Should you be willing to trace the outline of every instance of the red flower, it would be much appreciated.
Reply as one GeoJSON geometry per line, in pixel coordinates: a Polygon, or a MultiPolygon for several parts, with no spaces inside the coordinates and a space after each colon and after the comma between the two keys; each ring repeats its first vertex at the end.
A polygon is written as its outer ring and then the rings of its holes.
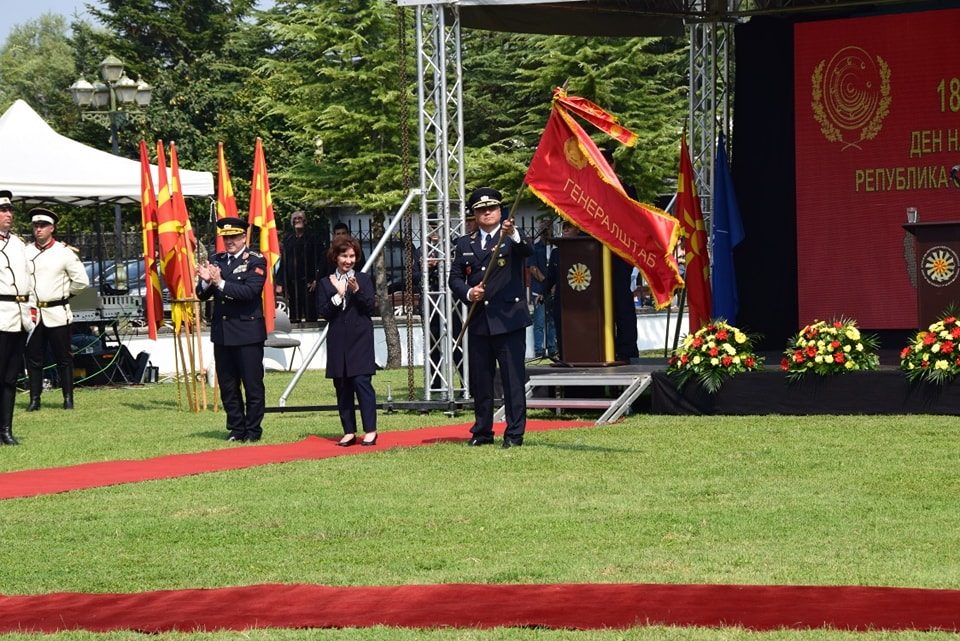
{"type": "Polygon", "coordinates": [[[834,321],[836,322],[833,322],[833,327],[837,329],[839,329],[843,327],[843,323],[838,321],[834,321]]]}
{"type": "Polygon", "coordinates": [[[733,361],[732,357],[728,356],[725,356],[721,358],[721,362],[723,366],[727,366],[727,367],[731,365],[733,361]]]}
{"type": "Polygon", "coordinates": [[[728,335],[727,331],[722,329],[723,330],[718,331],[716,335],[716,339],[719,340],[723,341],[727,340],[728,336],[728,335]]]}
{"type": "Polygon", "coordinates": [[[928,368],[929,366],[929,362],[927,361],[922,361],[920,365],[921,368],[928,368]]]}
{"type": "Polygon", "coordinates": [[[923,343],[926,345],[930,345],[936,342],[936,337],[933,333],[927,332],[923,334],[923,343]]]}
{"type": "Polygon", "coordinates": [[[953,352],[955,347],[954,343],[950,341],[944,341],[941,346],[941,353],[948,354],[953,352]]]}
{"type": "Polygon", "coordinates": [[[703,343],[703,341],[702,337],[696,336],[693,340],[691,344],[694,347],[700,347],[703,343]]]}
{"type": "Polygon", "coordinates": [[[960,326],[956,326],[950,330],[950,333],[953,338],[960,338],[960,326]]]}
{"type": "Polygon", "coordinates": [[[804,361],[804,357],[802,352],[800,351],[796,351],[793,356],[794,361],[798,363],[802,363],[804,361]]]}
{"type": "Polygon", "coordinates": [[[816,351],[817,353],[816,347],[812,346],[808,346],[806,349],[806,355],[812,358],[816,356],[816,351]]]}
{"type": "Polygon", "coordinates": [[[717,357],[719,353],[719,349],[715,347],[710,349],[708,353],[712,357],[717,357]]]}
{"type": "Polygon", "coordinates": [[[841,352],[839,352],[834,355],[834,361],[839,364],[840,364],[844,363],[846,359],[845,358],[844,354],[841,352]]]}
{"type": "Polygon", "coordinates": [[[840,347],[840,342],[835,340],[830,343],[831,350],[835,350],[840,347]]]}
{"type": "Polygon", "coordinates": [[[957,318],[953,316],[950,316],[944,319],[943,320],[944,324],[951,324],[957,321],[957,318]]]}
{"type": "Polygon", "coordinates": [[[910,354],[912,349],[908,346],[901,351],[900,356],[901,360],[907,358],[910,354]]]}
{"type": "MultiPolygon", "coordinates": [[[[746,367],[750,368],[754,367],[755,363],[754,359],[752,357],[748,357],[743,360],[746,367]]],[[[782,363],[786,363],[786,359],[784,358],[782,363]]]]}
{"type": "Polygon", "coordinates": [[[680,358],[680,362],[684,365],[688,363],[689,359],[689,355],[687,353],[683,353],[680,358]]]}

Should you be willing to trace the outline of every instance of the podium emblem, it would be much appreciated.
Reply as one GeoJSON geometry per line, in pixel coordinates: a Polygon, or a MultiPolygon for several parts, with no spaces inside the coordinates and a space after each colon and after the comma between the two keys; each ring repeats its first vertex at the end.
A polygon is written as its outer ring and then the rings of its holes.
{"type": "Polygon", "coordinates": [[[829,61],[821,60],[816,66],[811,77],[811,103],[814,117],[821,127],[821,132],[828,141],[843,143],[843,151],[849,147],[860,148],[858,143],[875,138],[881,130],[883,121],[888,114],[891,101],[890,92],[890,66],[879,56],[873,56],[860,47],[849,46],[838,50],[829,61]]]}
{"type": "Polygon", "coordinates": [[[570,267],[567,273],[567,283],[574,291],[584,291],[589,287],[592,277],[590,269],[584,263],[576,263],[570,267]]]}
{"type": "Polygon", "coordinates": [[[939,245],[930,248],[924,254],[921,261],[921,269],[926,282],[935,287],[944,287],[953,283],[957,279],[958,256],[950,247],[939,245]]]}

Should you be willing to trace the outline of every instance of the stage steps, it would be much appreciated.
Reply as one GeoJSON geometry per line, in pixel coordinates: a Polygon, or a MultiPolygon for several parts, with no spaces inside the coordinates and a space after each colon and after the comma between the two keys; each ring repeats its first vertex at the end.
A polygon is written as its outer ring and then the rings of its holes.
{"type": "MultiPolygon", "coordinates": [[[[594,371],[587,373],[558,372],[531,375],[525,387],[526,403],[527,407],[533,409],[594,409],[603,411],[596,424],[607,424],[617,420],[626,413],[630,406],[646,389],[651,383],[652,375],[648,372],[614,373],[600,373],[594,371]],[[581,398],[565,396],[562,391],[566,388],[586,387],[624,387],[623,391],[617,398],[581,398]],[[533,397],[535,388],[555,388],[557,397],[533,397]]],[[[494,421],[501,421],[505,420],[505,411],[502,406],[495,414],[494,421]]]]}

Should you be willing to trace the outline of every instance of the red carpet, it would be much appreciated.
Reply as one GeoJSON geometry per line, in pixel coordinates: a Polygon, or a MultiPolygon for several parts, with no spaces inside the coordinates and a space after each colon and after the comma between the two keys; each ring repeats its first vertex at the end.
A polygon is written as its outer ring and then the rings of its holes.
{"type": "MultiPolygon", "coordinates": [[[[0,474],[0,500],[26,497],[151,480],[164,479],[292,461],[371,453],[391,448],[416,446],[446,441],[466,441],[471,423],[457,425],[423,428],[417,430],[379,433],[377,447],[336,447],[336,439],[327,439],[311,436],[299,442],[274,445],[238,445],[234,447],[190,454],[178,454],[142,460],[123,460],[83,464],[67,467],[17,471],[0,474]]],[[[540,431],[591,426],[590,422],[554,421],[527,421],[527,431],[540,431]]],[[[497,424],[498,433],[502,433],[504,424],[497,424]]]]}
{"type": "Polygon", "coordinates": [[[0,597],[0,632],[54,632],[79,628],[97,632],[128,629],[146,632],[234,630],[253,628],[326,628],[384,626],[415,628],[453,627],[458,628],[533,627],[576,629],[625,628],[652,625],[725,627],[738,626],[755,630],[825,628],[849,630],[960,630],[960,591],[865,587],[595,584],[532,585],[442,585],[379,587],[338,587],[270,584],[243,587],[120,594],[58,594],[0,597]]]}

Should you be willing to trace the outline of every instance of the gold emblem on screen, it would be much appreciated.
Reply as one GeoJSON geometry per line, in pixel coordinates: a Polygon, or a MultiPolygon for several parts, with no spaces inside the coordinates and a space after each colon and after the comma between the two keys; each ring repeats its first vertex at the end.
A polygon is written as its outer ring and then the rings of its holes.
{"type": "Polygon", "coordinates": [[[861,150],[859,143],[874,139],[881,130],[883,120],[888,114],[891,101],[890,94],[890,80],[891,74],[889,66],[880,56],[873,57],[862,48],[850,46],[838,51],[829,61],[821,60],[815,68],[811,77],[812,89],[811,101],[814,117],[820,125],[824,137],[829,141],[843,143],[843,151],[851,146],[861,150]]]}

